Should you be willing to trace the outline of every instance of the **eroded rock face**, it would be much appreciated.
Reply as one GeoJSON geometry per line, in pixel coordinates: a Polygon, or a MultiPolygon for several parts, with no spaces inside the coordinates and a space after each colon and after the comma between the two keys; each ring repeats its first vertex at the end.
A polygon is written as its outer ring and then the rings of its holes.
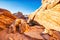
{"type": "Polygon", "coordinates": [[[4,29],[10,25],[17,17],[11,14],[11,12],[5,9],[0,9],[0,28],[4,29]]]}
{"type": "MultiPolygon", "coordinates": [[[[34,15],[32,15],[33,17],[30,17],[28,21],[32,18],[32,20],[37,21],[39,24],[43,25],[46,29],[53,29],[53,30],[60,31],[59,29],[60,29],[60,25],[59,24],[60,24],[60,22],[59,21],[60,19],[59,20],[60,12],[59,11],[60,10],[60,3],[59,2],[60,2],[60,0],[53,0],[51,1],[51,0],[44,0],[48,2],[45,2],[43,1],[43,3],[41,9],[39,8],[39,10],[37,11],[37,13],[34,13],[34,15]],[[45,5],[45,4],[47,4],[45,5]],[[52,5],[50,6],[50,5],[52,5]],[[51,7],[51,6],[53,6],[51,7]],[[45,7],[44,6],[45,6],[45,7]],[[49,6],[49,7],[48,7],[49,6]],[[44,7],[44,8],[43,8],[44,7]],[[47,9],[46,8],[47,8],[47,9]],[[34,17],[35,16],[35,17],[34,17]]],[[[32,14],[33,14],[33,13],[32,14]]]]}
{"type": "Polygon", "coordinates": [[[9,27],[9,31],[15,33],[17,32],[15,31],[21,32],[19,33],[23,33],[27,30],[28,32],[29,26],[25,20],[23,19],[16,19],[9,27]]]}
{"type": "MultiPolygon", "coordinates": [[[[57,31],[59,31],[60,32],[60,18],[59,20],[60,16],[60,0],[43,0],[43,2],[41,6],[42,7],[37,10],[39,11],[36,11],[33,13],[29,15],[28,23],[32,20],[36,21],[38,24],[39,22],[39,24],[44,26],[46,30],[45,29],[44,33],[48,33],[52,35],[55,33],[53,31],[52,33],[50,29],[57,31]]],[[[58,40],[60,40],[57,36],[56,36],[58,40]]],[[[49,39],[52,40],[53,40],[53,38],[49,39]]],[[[55,35],[57,35],[56,33],[55,35]]],[[[55,40],[55,39],[54,38],[54,40],[55,40]]],[[[60,33],[59,33],[59,34],[60,34],[60,33]]]]}
{"type": "Polygon", "coordinates": [[[49,30],[49,29],[53,29],[53,30],[60,31],[59,29],[60,29],[60,25],[59,24],[60,24],[60,21],[59,21],[60,19],[59,20],[60,12],[59,11],[60,10],[60,3],[55,6],[53,8],[46,10],[44,12],[41,12],[41,13],[39,12],[39,13],[37,13],[37,15],[36,15],[34,20],[37,21],[39,24],[43,25],[44,27],[49,30]],[[40,14],[39,13],[40,13],[40,14]]]}

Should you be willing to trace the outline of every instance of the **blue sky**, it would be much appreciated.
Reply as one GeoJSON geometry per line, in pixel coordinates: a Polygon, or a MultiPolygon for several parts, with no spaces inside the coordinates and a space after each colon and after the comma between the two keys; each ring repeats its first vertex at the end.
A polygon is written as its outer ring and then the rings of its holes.
{"type": "Polygon", "coordinates": [[[0,8],[3,8],[8,10],[12,12],[13,13],[20,11],[21,12],[24,14],[29,14],[33,12],[38,8],[39,8],[39,7],[41,4],[41,0],[0,0],[0,8]]]}

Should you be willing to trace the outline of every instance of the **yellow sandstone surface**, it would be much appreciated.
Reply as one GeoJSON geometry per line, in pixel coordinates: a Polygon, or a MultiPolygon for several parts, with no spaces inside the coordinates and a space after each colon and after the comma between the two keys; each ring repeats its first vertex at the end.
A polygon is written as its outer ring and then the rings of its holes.
{"type": "Polygon", "coordinates": [[[28,23],[30,20],[33,20],[39,23],[39,24],[44,26],[45,28],[45,29],[49,30],[52,29],[60,32],[60,0],[44,0],[46,1],[43,0],[42,3],[41,7],[37,10],[39,11],[36,11],[33,13],[29,15],[28,23]]]}

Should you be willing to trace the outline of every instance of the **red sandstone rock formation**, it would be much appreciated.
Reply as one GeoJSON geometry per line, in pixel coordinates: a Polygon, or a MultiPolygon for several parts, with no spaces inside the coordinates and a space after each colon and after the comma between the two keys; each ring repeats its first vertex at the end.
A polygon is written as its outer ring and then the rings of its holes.
{"type": "Polygon", "coordinates": [[[4,29],[10,25],[17,17],[11,14],[11,12],[5,9],[0,9],[0,28],[4,29]]]}

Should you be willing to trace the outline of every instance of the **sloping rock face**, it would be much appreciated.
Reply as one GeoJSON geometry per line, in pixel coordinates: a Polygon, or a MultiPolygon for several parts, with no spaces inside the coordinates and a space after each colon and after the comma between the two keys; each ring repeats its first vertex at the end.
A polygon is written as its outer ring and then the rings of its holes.
{"type": "Polygon", "coordinates": [[[43,1],[41,8],[37,9],[39,10],[34,12],[36,13],[32,13],[31,17],[30,15],[29,18],[28,23],[30,19],[31,20],[32,20],[36,21],[40,24],[44,26],[45,28],[49,30],[52,29],[58,31],[60,31],[60,20],[59,22],[60,18],[59,20],[60,16],[60,0],[50,0],[52,1],[48,0],[44,0],[46,1],[43,1]],[[51,8],[51,6],[52,6],[52,7],[51,8]]]}
{"type": "Polygon", "coordinates": [[[59,18],[60,14],[60,11],[59,13],[60,8],[59,10],[60,6],[59,6],[60,4],[58,4],[56,6],[49,10],[45,10],[43,13],[42,11],[40,15],[36,15],[35,19],[33,20],[36,20],[38,23],[39,21],[39,24],[43,25],[48,29],[52,29],[58,31],[60,31],[59,28],[60,30],[60,22],[59,24],[60,20],[59,22],[60,18],[59,20],[60,16],[59,18]],[[58,7],[58,8],[57,9],[57,7],[58,7]],[[58,11],[57,12],[57,10],[58,10],[58,11]],[[37,20],[38,19],[38,21],[37,20]]]}
{"type": "MultiPolygon", "coordinates": [[[[57,38],[57,40],[60,40],[57,33],[57,35],[55,31],[60,32],[60,19],[59,19],[60,18],[60,0],[42,0],[42,4],[41,7],[38,8],[36,11],[29,15],[29,18],[28,21],[27,21],[28,23],[33,23],[30,21],[33,20],[40,24],[40,25],[43,25],[45,27],[45,31],[43,33],[47,33],[54,36],[57,38]],[[55,31],[51,31],[51,30],[55,30],[55,31]],[[55,34],[54,33],[55,33],[55,34]],[[53,34],[54,34],[54,35],[53,34]]],[[[60,36],[60,33],[59,33],[60,36]]],[[[53,40],[53,39],[50,39],[53,40]]]]}
{"type": "Polygon", "coordinates": [[[0,9],[0,28],[4,29],[10,25],[17,17],[11,14],[11,12],[5,9],[0,9]]]}
{"type": "Polygon", "coordinates": [[[44,26],[47,29],[49,30],[52,29],[60,32],[59,28],[60,29],[60,23],[59,23],[60,21],[59,21],[60,19],[59,19],[60,17],[59,16],[60,16],[60,11],[59,10],[60,10],[60,3],[56,4],[53,8],[50,9],[44,10],[44,12],[41,12],[41,13],[39,12],[39,13],[38,12],[34,20],[37,21],[40,24],[44,26]],[[38,19],[38,21],[37,20],[38,19]],[[40,14],[39,13],[40,13],[40,14]]]}

